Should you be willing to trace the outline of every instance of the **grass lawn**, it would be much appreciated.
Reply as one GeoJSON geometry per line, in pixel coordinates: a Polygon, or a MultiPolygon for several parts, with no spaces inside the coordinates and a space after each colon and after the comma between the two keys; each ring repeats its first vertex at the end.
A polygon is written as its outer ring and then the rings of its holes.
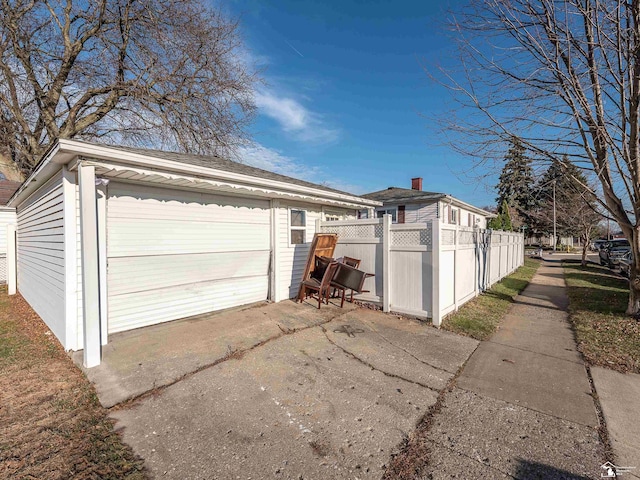
{"type": "Polygon", "coordinates": [[[564,261],[563,265],[570,304],[569,308],[570,320],[574,327],[579,348],[588,364],[599,365],[625,373],[629,372],[640,373],[640,322],[625,315],[629,290],[627,280],[619,277],[607,268],[592,264],[582,268],[579,262],[564,261]]]}
{"type": "Polygon", "coordinates": [[[142,461],[134,455],[129,447],[124,445],[97,399],[93,388],[80,370],[76,367],[52,334],[26,302],[18,295],[9,297],[4,286],[0,291],[0,478],[77,479],[140,479],[147,478],[142,461]]]}
{"type": "Polygon", "coordinates": [[[490,289],[479,296],[463,305],[458,311],[446,317],[442,325],[443,329],[479,340],[486,340],[494,333],[502,318],[506,314],[514,299],[529,283],[540,265],[540,260],[532,258],[525,257],[524,265],[509,276],[504,278],[490,289]]]}

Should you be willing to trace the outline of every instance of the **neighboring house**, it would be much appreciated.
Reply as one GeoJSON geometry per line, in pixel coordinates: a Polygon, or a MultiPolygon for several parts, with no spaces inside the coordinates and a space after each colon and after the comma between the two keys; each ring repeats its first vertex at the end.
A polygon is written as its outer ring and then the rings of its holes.
{"type": "Polygon", "coordinates": [[[9,199],[15,192],[21,184],[21,182],[10,181],[2,178],[0,181],[0,284],[4,284],[6,281],[6,274],[7,234],[7,225],[11,225],[16,223],[16,213],[14,208],[7,207],[6,204],[9,199]]]}
{"type": "MultiPolygon", "coordinates": [[[[438,218],[441,223],[483,228],[487,227],[487,218],[493,218],[494,214],[464,202],[444,193],[428,192],[422,190],[422,178],[412,178],[412,189],[392,187],[379,191],[366,194],[362,197],[382,202],[383,206],[375,207],[374,214],[378,218],[385,214],[391,214],[393,223],[410,223],[434,221],[438,218]]],[[[358,217],[362,218],[368,215],[367,211],[360,211],[358,217]]]]}
{"type": "Polygon", "coordinates": [[[379,202],[220,158],[103,145],[71,140],[58,140],[8,203],[17,209],[17,289],[52,330],[66,350],[85,350],[85,366],[94,366],[100,363],[100,344],[106,344],[109,334],[269,299],[276,302],[296,295],[317,220],[353,219],[358,210],[380,206],[379,202]]]}

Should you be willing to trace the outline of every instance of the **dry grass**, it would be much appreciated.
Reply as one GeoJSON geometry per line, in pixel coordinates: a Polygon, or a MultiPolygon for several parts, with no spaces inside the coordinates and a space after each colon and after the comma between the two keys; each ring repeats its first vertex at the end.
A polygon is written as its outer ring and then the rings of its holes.
{"type": "Polygon", "coordinates": [[[629,291],[627,280],[619,277],[606,268],[593,264],[583,267],[577,262],[563,261],[568,294],[570,301],[569,312],[571,321],[574,327],[579,350],[590,365],[598,365],[624,373],[631,372],[640,374],[640,321],[625,315],[629,291]]]}
{"type": "Polygon", "coordinates": [[[525,257],[524,265],[509,276],[497,283],[490,289],[479,296],[463,305],[458,311],[446,317],[442,325],[443,329],[479,340],[487,340],[496,330],[500,322],[511,306],[516,296],[525,289],[540,265],[540,259],[525,257]]]}
{"type": "Polygon", "coordinates": [[[142,460],[136,457],[113,430],[113,423],[106,417],[107,413],[98,402],[93,388],[79,369],[75,366],[46,326],[20,296],[8,297],[5,289],[1,289],[0,297],[0,477],[23,479],[127,479],[134,480],[147,478],[142,460]]]}

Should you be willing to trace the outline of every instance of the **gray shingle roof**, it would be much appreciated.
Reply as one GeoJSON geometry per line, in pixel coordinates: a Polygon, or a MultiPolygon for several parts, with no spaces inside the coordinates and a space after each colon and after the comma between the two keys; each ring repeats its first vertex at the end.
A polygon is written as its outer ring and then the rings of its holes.
{"type": "Polygon", "coordinates": [[[404,202],[424,202],[435,201],[446,196],[446,194],[442,193],[432,192],[394,187],[389,187],[387,189],[362,195],[362,197],[387,203],[404,202]]]}
{"type": "Polygon", "coordinates": [[[8,201],[14,193],[22,184],[22,182],[13,181],[5,180],[0,180],[0,206],[6,205],[8,201]]]}
{"type": "Polygon", "coordinates": [[[75,140],[74,141],[91,145],[106,147],[131,153],[154,157],[175,162],[221,170],[250,176],[265,179],[284,182],[326,191],[354,196],[358,196],[351,193],[342,191],[318,184],[268,171],[242,163],[210,155],[201,155],[140,148],[107,144],[75,140]]]}

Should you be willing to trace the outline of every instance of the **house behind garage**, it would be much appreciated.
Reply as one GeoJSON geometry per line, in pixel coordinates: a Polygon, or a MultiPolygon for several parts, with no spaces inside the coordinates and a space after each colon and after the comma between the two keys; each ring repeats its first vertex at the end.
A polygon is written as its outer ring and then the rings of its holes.
{"type": "Polygon", "coordinates": [[[107,344],[109,334],[265,300],[277,301],[295,297],[317,221],[355,218],[358,210],[380,207],[380,202],[219,158],[97,144],[71,140],[59,140],[8,203],[16,210],[17,289],[41,317],[67,350],[84,350],[85,367],[100,364],[100,345],[107,344]]]}
{"type": "Polygon", "coordinates": [[[7,206],[7,203],[10,198],[20,186],[21,182],[12,181],[2,178],[0,180],[0,284],[6,283],[7,273],[7,235],[5,235],[8,225],[15,225],[16,221],[16,214],[15,209],[7,206]]]}
{"type": "MultiPolygon", "coordinates": [[[[422,191],[423,178],[418,177],[412,179],[411,188],[390,187],[384,190],[366,194],[362,197],[382,202],[383,205],[375,208],[375,217],[380,218],[385,214],[391,215],[393,223],[410,223],[436,221],[444,224],[483,228],[487,228],[487,219],[496,215],[444,193],[422,191]]],[[[359,217],[367,216],[367,210],[359,211],[359,217]]]]}

